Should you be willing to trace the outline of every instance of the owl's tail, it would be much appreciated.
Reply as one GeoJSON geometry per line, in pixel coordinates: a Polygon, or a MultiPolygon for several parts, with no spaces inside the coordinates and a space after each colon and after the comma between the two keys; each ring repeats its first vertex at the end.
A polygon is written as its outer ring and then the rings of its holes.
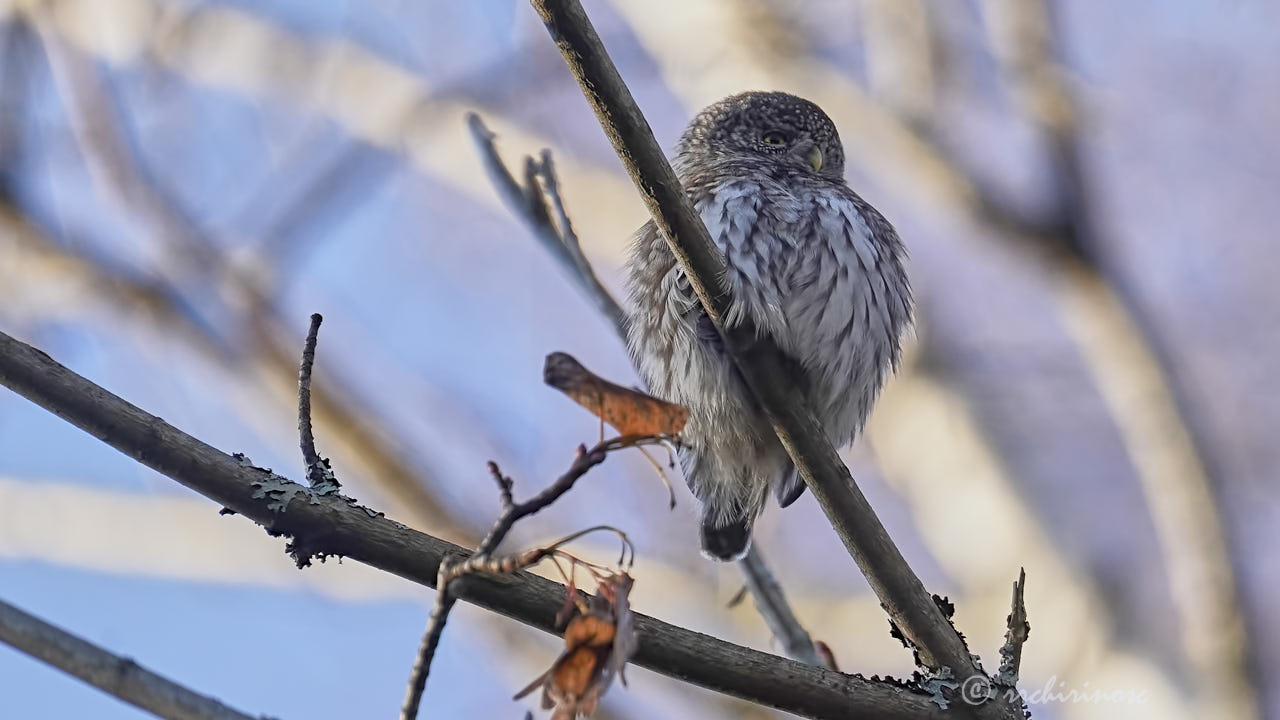
{"type": "Polygon", "coordinates": [[[725,525],[723,520],[718,522],[711,514],[704,512],[701,523],[701,546],[703,553],[711,559],[722,561],[736,561],[745,556],[750,546],[752,520],[744,518],[732,518],[725,525]]]}
{"type": "MultiPolygon", "coordinates": [[[[711,559],[723,561],[732,561],[741,559],[750,547],[754,513],[744,515],[733,513],[726,518],[724,512],[717,512],[709,505],[704,505],[700,529],[702,553],[711,559]]],[[[795,502],[803,493],[806,487],[791,461],[787,458],[780,476],[772,487],[780,506],[784,508],[795,502]]],[[[758,504],[763,505],[764,500],[761,496],[758,504]]],[[[698,478],[690,472],[689,477],[698,478]]],[[[697,487],[696,481],[690,486],[697,487]]]]}
{"type": "Polygon", "coordinates": [[[712,560],[731,561],[740,559],[747,553],[751,540],[751,529],[759,508],[754,506],[763,504],[763,496],[756,502],[733,497],[750,487],[750,478],[741,475],[742,469],[734,464],[721,463],[714,452],[687,446],[680,449],[680,459],[685,480],[701,504],[700,542],[703,555],[712,560]]]}

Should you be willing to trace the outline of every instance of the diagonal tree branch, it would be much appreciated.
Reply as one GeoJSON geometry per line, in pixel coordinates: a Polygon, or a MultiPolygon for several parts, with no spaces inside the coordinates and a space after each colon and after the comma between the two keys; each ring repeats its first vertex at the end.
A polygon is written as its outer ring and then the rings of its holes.
{"type": "Polygon", "coordinates": [[[231,708],[213,698],[197,693],[143,667],[131,659],[117,655],[42,620],[0,600],[0,641],[67,673],[123,701],[167,720],[267,720],[263,717],[255,718],[231,708]]]}
{"type": "MultiPolygon", "coordinates": [[[[290,536],[289,551],[301,564],[332,555],[354,559],[426,586],[434,586],[442,559],[469,555],[464,548],[411,529],[336,493],[321,496],[308,488],[252,465],[244,456],[230,456],[130,404],[55,362],[43,352],[0,332],[0,383],[158,472],[260,524],[271,534],[290,536]]],[[[961,716],[946,710],[909,683],[847,675],[742,647],[645,616],[635,615],[640,644],[633,663],[695,685],[807,717],[834,720],[939,720],[961,716]]],[[[553,634],[555,619],[566,593],[563,585],[523,572],[501,577],[474,576],[458,589],[458,597],[553,634]]]]}
{"type": "MultiPolygon", "coordinates": [[[[807,484],[896,625],[919,652],[922,662],[933,670],[947,668],[961,681],[987,679],[959,636],[897,549],[810,411],[786,381],[777,348],[757,337],[754,328],[740,327],[727,331],[721,323],[730,298],[719,280],[724,274],[724,261],[691,204],[580,4],[573,0],[531,0],[595,112],[704,307],[726,341],[727,348],[807,484]]],[[[984,716],[1020,717],[1022,712],[1006,702],[978,707],[984,716]]]]}

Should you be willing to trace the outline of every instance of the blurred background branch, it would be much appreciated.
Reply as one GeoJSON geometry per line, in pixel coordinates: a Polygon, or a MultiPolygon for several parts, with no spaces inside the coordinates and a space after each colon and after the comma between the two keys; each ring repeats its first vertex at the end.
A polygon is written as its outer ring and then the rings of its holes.
{"type": "Polygon", "coordinates": [[[1221,451],[1203,426],[1204,411],[1192,402],[1184,374],[1145,301],[1113,258],[1094,206],[1100,191],[1093,186],[1083,147],[1082,126],[1090,120],[1076,107],[1056,45],[1062,41],[1061,21],[1044,1],[987,0],[983,6],[988,38],[1016,105],[1043,137],[1057,197],[1050,235],[1057,235],[1070,257],[1059,257],[1063,313],[1121,433],[1149,509],[1180,616],[1182,649],[1197,678],[1198,702],[1230,717],[1255,718],[1259,710],[1254,684],[1261,680],[1249,633],[1236,619],[1244,617],[1238,604],[1237,575],[1223,529],[1221,487],[1213,480],[1224,475],[1221,451]]]}
{"type": "MultiPolygon", "coordinates": [[[[71,128],[98,190],[143,225],[164,253],[156,262],[157,282],[167,288],[166,296],[183,300],[185,311],[203,319],[216,311],[198,307],[186,296],[189,292],[218,298],[236,318],[230,324],[237,333],[213,338],[238,369],[260,375],[273,394],[292,404],[296,398],[292,384],[297,371],[292,350],[281,342],[280,323],[264,279],[274,273],[260,261],[235,263],[219,249],[225,245],[207,236],[174,195],[168,197],[146,169],[124,130],[124,114],[90,60],[56,34],[46,7],[37,3],[32,18],[53,71],[56,87],[68,110],[71,128]],[[211,293],[198,293],[201,283],[212,283],[211,293]]],[[[429,493],[430,480],[424,469],[411,467],[387,436],[389,429],[359,410],[355,392],[345,391],[340,378],[326,378],[326,391],[316,392],[314,414],[326,425],[344,428],[333,448],[359,472],[369,473],[400,507],[419,523],[462,541],[469,537],[429,493]]]]}
{"type": "Polygon", "coordinates": [[[110,695],[168,720],[260,720],[230,708],[215,699],[199,694],[150,671],[128,658],[118,656],[54,626],[5,602],[0,601],[0,640],[89,684],[110,695]]]}

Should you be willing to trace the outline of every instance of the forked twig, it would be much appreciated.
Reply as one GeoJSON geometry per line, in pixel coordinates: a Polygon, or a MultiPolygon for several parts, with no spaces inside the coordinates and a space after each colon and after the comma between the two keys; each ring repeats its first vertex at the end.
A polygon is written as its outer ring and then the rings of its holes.
{"type": "Polygon", "coordinates": [[[495,134],[486,127],[478,114],[470,112],[467,117],[468,127],[492,183],[508,209],[525,223],[539,242],[560,264],[623,338],[626,334],[626,314],[607,288],[601,283],[584,254],[564,206],[549,150],[544,150],[538,159],[526,157],[523,187],[515,178],[504,163],[495,146],[495,134]]]}
{"type": "MultiPolygon", "coordinates": [[[[547,547],[504,558],[493,558],[492,554],[517,521],[540,511],[553,503],[571,489],[579,478],[604,461],[610,451],[631,447],[668,442],[669,438],[654,436],[623,436],[602,441],[590,449],[580,444],[568,470],[542,491],[525,501],[517,504],[513,499],[513,482],[493,461],[488,464],[489,471],[499,488],[502,509],[499,516],[470,559],[460,562],[442,562],[438,570],[436,602],[427,624],[412,671],[400,716],[400,720],[412,720],[416,718],[432,661],[456,598],[449,586],[462,575],[480,570],[511,572],[548,557],[556,557],[559,547],[586,533],[606,529],[618,533],[623,541],[623,553],[618,564],[623,565],[634,561],[634,549],[625,533],[607,526],[596,526],[569,536],[547,547]]],[[[587,565],[575,559],[577,565],[587,565]]]]}

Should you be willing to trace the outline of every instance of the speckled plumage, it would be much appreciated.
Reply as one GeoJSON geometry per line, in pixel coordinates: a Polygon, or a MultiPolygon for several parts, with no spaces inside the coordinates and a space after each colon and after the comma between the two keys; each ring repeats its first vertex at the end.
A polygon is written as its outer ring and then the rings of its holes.
{"type": "MultiPolygon", "coordinates": [[[[678,145],[674,168],[726,259],[732,301],[726,320],[731,325],[748,318],[792,360],[797,381],[837,447],[850,442],[866,418],[889,369],[897,364],[901,336],[910,321],[911,299],[903,264],[905,251],[893,227],[845,184],[843,151],[833,123],[815,104],[785,93],[743,93],[707,107],[689,124],[678,145]]],[[[652,393],[691,409],[680,458],[687,483],[701,502],[703,552],[720,559],[738,558],[748,548],[751,525],[763,508],[770,487],[784,507],[805,489],[763,414],[753,401],[664,240],[651,221],[639,230],[628,267],[633,311],[630,324],[630,345],[652,393]]]]}

